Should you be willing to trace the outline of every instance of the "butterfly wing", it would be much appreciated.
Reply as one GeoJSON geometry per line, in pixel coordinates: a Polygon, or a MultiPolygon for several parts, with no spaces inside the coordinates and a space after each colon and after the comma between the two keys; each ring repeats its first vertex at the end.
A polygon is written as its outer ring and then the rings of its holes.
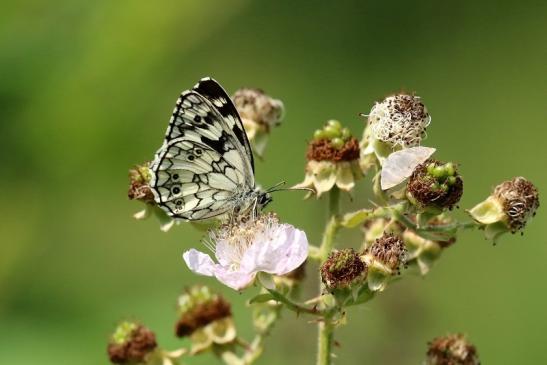
{"type": "Polygon", "coordinates": [[[242,122],[235,106],[221,85],[212,78],[207,77],[202,79],[194,86],[193,90],[194,90],[208,99],[216,108],[226,123],[226,125],[244,148],[246,156],[248,156],[250,164],[254,174],[254,160],[250,144],[242,122]]]}
{"type": "Polygon", "coordinates": [[[222,146],[226,149],[221,153],[209,145],[192,141],[181,137],[170,142],[161,149],[151,168],[154,177],[151,183],[156,203],[166,211],[171,217],[193,220],[207,219],[225,214],[234,208],[235,202],[234,197],[240,187],[244,186],[246,178],[236,166],[243,164],[240,154],[230,141],[226,141],[222,146]]]}
{"type": "Polygon", "coordinates": [[[253,191],[255,183],[254,179],[252,154],[240,118],[230,99],[218,84],[211,79],[205,79],[198,83],[193,90],[185,91],[178,100],[168,127],[164,143],[158,152],[151,166],[152,178],[150,184],[157,204],[172,217],[193,220],[207,219],[227,213],[237,205],[243,193],[253,191]],[[200,87],[205,80],[207,86],[200,87]],[[207,96],[203,95],[198,91],[204,92],[207,96]]]}
{"type": "Polygon", "coordinates": [[[401,183],[410,176],[416,167],[427,160],[436,150],[435,148],[423,147],[414,147],[391,153],[386,159],[383,164],[381,172],[381,186],[382,190],[386,190],[395,186],[401,183]]]}

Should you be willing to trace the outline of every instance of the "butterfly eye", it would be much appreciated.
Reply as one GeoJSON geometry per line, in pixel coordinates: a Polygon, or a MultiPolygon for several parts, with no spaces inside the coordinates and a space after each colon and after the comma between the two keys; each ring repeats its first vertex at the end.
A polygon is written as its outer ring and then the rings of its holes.
{"type": "Polygon", "coordinates": [[[171,190],[171,192],[175,195],[179,194],[180,192],[180,188],[178,186],[174,186],[171,190]]]}
{"type": "Polygon", "coordinates": [[[188,155],[187,159],[190,161],[194,161],[195,160],[195,156],[193,155],[188,155]]]}
{"type": "Polygon", "coordinates": [[[194,152],[197,156],[201,156],[203,152],[203,150],[198,148],[194,150],[194,152]]]}

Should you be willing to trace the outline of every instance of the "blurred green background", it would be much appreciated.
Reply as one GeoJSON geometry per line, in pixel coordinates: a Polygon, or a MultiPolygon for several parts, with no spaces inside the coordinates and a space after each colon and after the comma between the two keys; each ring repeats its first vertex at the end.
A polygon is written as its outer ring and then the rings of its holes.
{"type": "MultiPolygon", "coordinates": [[[[207,74],[216,78],[231,92],[242,86],[260,87],[286,103],[285,124],[274,130],[264,161],[257,163],[257,178],[266,187],[283,180],[294,184],[303,178],[306,142],[315,128],[329,118],[338,118],[360,136],[364,122],[357,116],[389,92],[404,88],[421,94],[433,117],[426,145],[438,147],[438,157],[459,162],[466,186],[459,214],[487,196],[495,184],[516,175],[524,175],[546,192],[547,3],[543,1],[440,2],[436,1],[339,1],[335,2],[255,1],[40,1],[5,2],[0,17],[0,175],[0,364],[106,364],[105,344],[118,319],[137,318],[157,332],[161,345],[174,349],[175,298],[183,287],[200,281],[220,290],[234,302],[236,319],[244,336],[251,337],[251,325],[244,304],[250,293],[240,295],[211,280],[190,275],[180,257],[183,250],[199,244],[200,234],[187,225],[179,225],[167,234],[160,232],[156,220],[137,222],[130,216],[142,206],[126,199],[128,167],[150,159],[160,144],[177,95],[207,74]]],[[[505,236],[495,248],[477,232],[465,232],[426,278],[410,277],[391,287],[369,305],[349,311],[350,324],[336,334],[341,347],[336,350],[338,364],[418,364],[424,356],[427,340],[451,331],[462,331],[476,344],[484,364],[546,364],[547,253],[545,216],[541,210],[523,236],[505,236]]],[[[260,364],[314,364],[315,326],[286,312],[284,321],[276,327],[260,364]]],[[[271,206],[283,219],[306,230],[312,242],[319,240],[325,201],[302,201],[299,193],[279,193],[271,206]]],[[[368,204],[367,188],[359,187],[352,202],[344,201],[348,209],[368,204]]],[[[360,240],[357,233],[339,238],[346,244],[360,240]]],[[[207,356],[192,363],[207,364],[214,360],[207,356]]]]}

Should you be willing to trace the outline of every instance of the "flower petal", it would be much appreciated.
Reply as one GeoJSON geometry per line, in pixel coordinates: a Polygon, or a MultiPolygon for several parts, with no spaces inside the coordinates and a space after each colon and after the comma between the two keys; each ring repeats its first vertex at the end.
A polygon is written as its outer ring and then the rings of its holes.
{"type": "Polygon", "coordinates": [[[273,234],[273,238],[269,240],[261,241],[260,236],[246,252],[242,259],[241,268],[250,272],[254,272],[263,271],[272,274],[283,275],[295,269],[303,263],[307,257],[308,253],[308,242],[305,233],[287,224],[283,224],[273,234]]]}
{"type": "Polygon", "coordinates": [[[226,266],[216,265],[214,272],[215,277],[221,282],[226,285],[236,290],[242,290],[251,285],[255,278],[256,273],[252,272],[250,273],[239,270],[232,270],[226,266]]]}
{"type": "Polygon", "coordinates": [[[336,182],[337,187],[345,191],[350,191],[355,185],[355,183],[352,168],[349,162],[340,162],[337,169],[336,182]]]}
{"type": "Polygon", "coordinates": [[[183,258],[187,265],[190,270],[198,274],[208,276],[214,276],[215,269],[218,265],[214,263],[210,256],[194,249],[190,249],[183,254],[183,258]]]}

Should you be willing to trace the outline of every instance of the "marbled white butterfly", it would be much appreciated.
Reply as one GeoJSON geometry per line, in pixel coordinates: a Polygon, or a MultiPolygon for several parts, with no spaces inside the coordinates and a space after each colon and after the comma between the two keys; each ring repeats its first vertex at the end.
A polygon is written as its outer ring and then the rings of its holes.
{"type": "Polygon", "coordinates": [[[152,175],[150,185],[156,202],[170,217],[188,220],[201,220],[258,211],[272,200],[269,193],[260,191],[255,185],[253,156],[249,142],[239,115],[233,103],[222,87],[212,78],[203,78],[190,90],[184,91],[178,99],[167,129],[163,145],[157,152],[150,168],[152,175]]]}

